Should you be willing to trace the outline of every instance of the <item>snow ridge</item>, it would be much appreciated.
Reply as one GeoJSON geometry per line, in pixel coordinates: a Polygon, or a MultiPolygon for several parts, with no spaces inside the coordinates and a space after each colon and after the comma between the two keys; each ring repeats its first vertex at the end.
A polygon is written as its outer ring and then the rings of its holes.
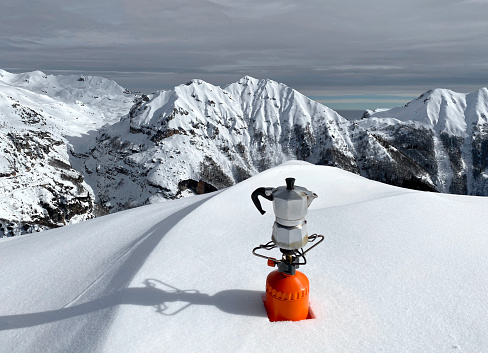
{"type": "MultiPolygon", "coordinates": [[[[51,352],[172,352],[301,351],[330,353],[488,351],[488,326],[486,293],[488,266],[488,240],[486,236],[488,199],[412,191],[371,181],[340,169],[293,161],[268,170],[220,192],[145,206],[45,232],[40,236],[23,236],[0,240],[0,283],[9,283],[0,287],[0,342],[3,351],[14,353],[51,352]],[[251,255],[251,248],[270,240],[273,220],[272,203],[262,202],[268,214],[261,216],[248,196],[258,187],[285,185],[284,178],[289,176],[318,195],[307,214],[308,230],[326,235],[326,240],[307,254],[307,264],[299,269],[310,279],[310,304],[317,318],[300,322],[269,323],[261,297],[265,290],[266,277],[271,270],[264,260],[251,255]]],[[[277,248],[268,255],[282,256],[277,248]]]]}

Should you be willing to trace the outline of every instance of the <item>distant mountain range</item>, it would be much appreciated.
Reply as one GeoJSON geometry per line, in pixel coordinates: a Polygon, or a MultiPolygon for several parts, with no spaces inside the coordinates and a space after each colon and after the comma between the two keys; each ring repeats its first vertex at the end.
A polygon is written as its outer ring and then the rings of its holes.
{"type": "Polygon", "coordinates": [[[387,110],[365,111],[361,120],[351,121],[283,84],[270,80],[245,77],[223,89],[200,80],[194,80],[168,91],[160,91],[150,94],[132,93],[110,80],[92,76],[52,76],[39,71],[15,75],[0,69],[0,146],[3,152],[0,157],[0,234],[11,235],[54,227],[146,204],[224,188],[290,159],[304,160],[315,164],[332,165],[374,180],[415,189],[473,195],[488,195],[487,171],[488,163],[488,91],[485,87],[468,95],[444,89],[436,89],[425,93],[405,106],[387,110]]]}

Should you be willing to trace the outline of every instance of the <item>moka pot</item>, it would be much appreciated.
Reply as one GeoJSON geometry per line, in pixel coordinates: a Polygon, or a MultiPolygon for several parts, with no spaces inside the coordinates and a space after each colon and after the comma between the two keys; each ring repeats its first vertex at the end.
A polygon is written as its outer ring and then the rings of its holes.
{"type": "Polygon", "coordinates": [[[255,190],[251,196],[254,204],[261,214],[265,213],[258,198],[260,196],[268,200],[273,202],[273,207],[276,219],[273,225],[272,234],[272,240],[280,249],[293,250],[302,248],[308,243],[308,235],[305,218],[308,208],[317,195],[303,187],[293,185],[295,184],[295,178],[285,178],[286,186],[282,186],[274,188],[270,187],[261,187],[255,190]]]}

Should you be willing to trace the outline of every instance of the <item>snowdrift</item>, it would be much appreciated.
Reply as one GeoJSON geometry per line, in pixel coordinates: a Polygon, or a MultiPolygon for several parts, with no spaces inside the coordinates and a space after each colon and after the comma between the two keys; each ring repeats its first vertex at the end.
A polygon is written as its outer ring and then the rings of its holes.
{"type": "MultiPolygon", "coordinates": [[[[487,217],[488,199],[411,191],[374,182],[336,168],[311,165],[303,162],[291,162],[264,172],[220,192],[141,207],[50,231],[0,240],[0,352],[162,352],[299,351],[314,352],[443,352],[455,350],[470,352],[488,352],[487,292],[488,254],[487,217]],[[324,234],[327,240],[308,254],[308,264],[300,269],[310,278],[311,304],[317,319],[298,322],[269,323],[261,299],[267,274],[271,271],[264,260],[251,255],[252,248],[271,239],[273,211],[261,216],[251,203],[250,194],[256,187],[284,185],[284,177],[295,177],[297,185],[304,186],[320,195],[312,204],[308,215],[309,231],[324,234]]],[[[263,205],[270,212],[271,202],[263,205]]]]}

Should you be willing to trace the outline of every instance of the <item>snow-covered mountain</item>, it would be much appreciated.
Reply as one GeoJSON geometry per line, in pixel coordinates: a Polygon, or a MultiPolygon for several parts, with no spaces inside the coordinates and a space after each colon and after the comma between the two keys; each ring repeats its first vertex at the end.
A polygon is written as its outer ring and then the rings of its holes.
{"type": "Polygon", "coordinates": [[[224,88],[217,87],[200,80],[194,80],[173,90],[157,92],[138,102],[120,122],[104,128],[99,136],[97,146],[84,162],[84,170],[96,180],[95,192],[100,198],[101,204],[114,211],[196,192],[199,184],[205,183],[206,190],[215,190],[230,186],[264,170],[291,159],[303,160],[316,164],[333,165],[374,179],[402,185],[420,185],[430,177],[411,160],[355,123],[348,121],[332,110],[308,98],[288,86],[269,80],[261,80],[245,77],[239,81],[224,88]]]}
{"type": "Polygon", "coordinates": [[[480,195],[488,196],[488,88],[483,88],[475,92],[467,94],[458,93],[445,89],[437,89],[426,92],[415,100],[402,107],[380,111],[370,111],[365,114],[366,119],[359,121],[359,125],[385,140],[417,163],[420,168],[427,172],[436,191],[459,194],[480,195]]]}
{"type": "MultiPolygon", "coordinates": [[[[268,170],[223,191],[133,209],[44,232],[39,236],[29,235],[0,239],[0,304],[0,351],[12,353],[51,352],[264,352],[304,351],[325,353],[416,352],[488,352],[488,280],[487,198],[429,193],[403,189],[371,181],[340,169],[290,161],[284,165],[268,170]],[[265,290],[266,277],[272,270],[265,261],[250,254],[253,248],[270,240],[274,218],[271,202],[262,202],[267,214],[262,217],[252,204],[250,194],[258,187],[284,185],[285,177],[296,177],[296,183],[318,194],[307,214],[308,231],[325,235],[325,241],[307,254],[307,264],[299,269],[310,279],[310,302],[316,318],[299,322],[268,322],[261,297],[265,290]]],[[[278,250],[270,256],[281,256],[278,250]]]]}
{"type": "Polygon", "coordinates": [[[46,75],[39,71],[21,74],[13,74],[0,70],[0,169],[0,234],[11,235],[64,225],[93,217],[95,213],[95,197],[90,186],[85,183],[82,173],[71,163],[72,157],[71,152],[81,153],[95,141],[94,136],[102,126],[118,120],[133,104],[134,96],[112,81],[100,77],[60,76],[46,75]]]}
{"type": "Polygon", "coordinates": [[[403,107],[366,113],[360,121],[348,121],[332,110],[285,85],[271,80],[246,77],[222,89],[198,79],[168,90],[147,94],[133,94],[110,80],[92,76],[53,76],[38,72],[15,74],[0,70],[0,142],[3,152],[0,156],[0,234],[10,235],[58,226],[138,206],[229,187],[260,172],[289,160],[304,160],[314,164],[335,166],[371,179],[415,189],[488,196],[487,168],[488,164],[487,120],[488,92],[486,88],[467,95],[439,89],[430,91],[403,107]]]}

